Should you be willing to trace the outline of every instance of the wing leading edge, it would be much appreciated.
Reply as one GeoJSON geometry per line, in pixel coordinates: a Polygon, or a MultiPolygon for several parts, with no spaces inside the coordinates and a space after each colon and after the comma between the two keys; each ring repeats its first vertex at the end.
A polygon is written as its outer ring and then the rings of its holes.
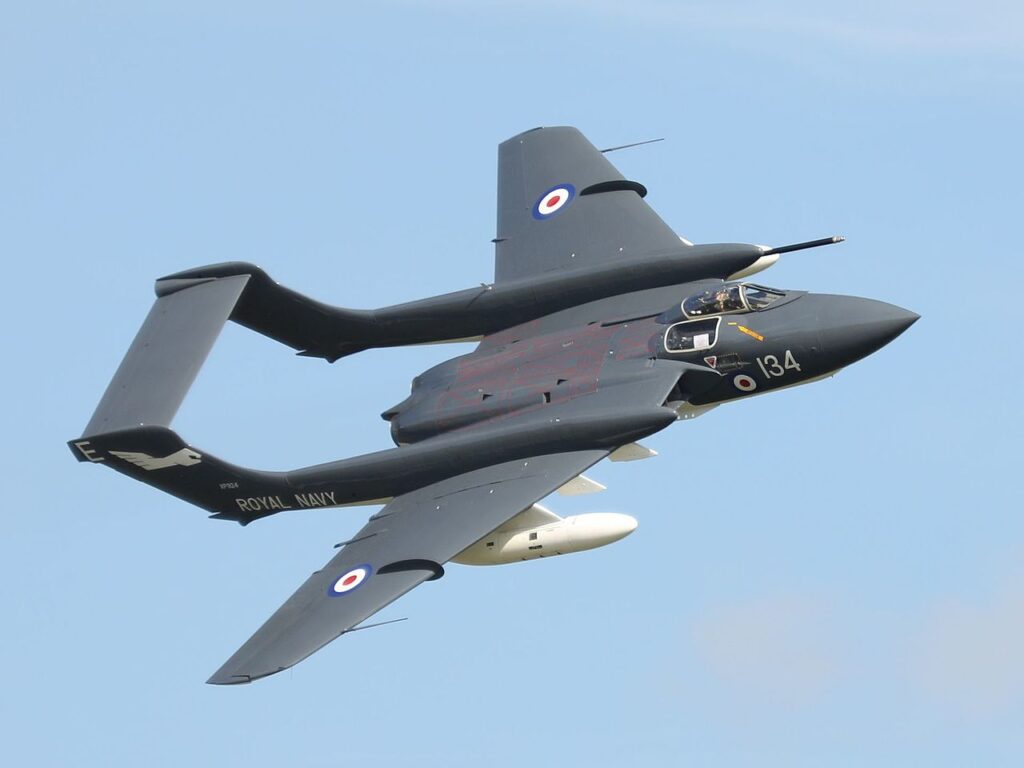
{"type": "Polygon", "coordinates": [[[207,682],[214,684],[246,683],[287,669],[362,622],[422,582],[443,576],[443,564],[478,540],[608,455],[607,451],[591,450],[548,455],[508,462],[468,472],[399,496],[377,513],[326,566],[312,575],[207,682]]]}

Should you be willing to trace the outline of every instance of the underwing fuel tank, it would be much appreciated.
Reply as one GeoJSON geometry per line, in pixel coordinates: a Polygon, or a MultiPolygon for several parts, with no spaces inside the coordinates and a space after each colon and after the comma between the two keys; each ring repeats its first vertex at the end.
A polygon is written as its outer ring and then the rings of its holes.
{"type": "Polygon", "coordinates": [[[620,513],[591,513],[562,518],[537,504],[528,510],[476,542],[453,558],[453,562],[468,565],[497,565],[555,556],[592,549],[616,542],[633,532],[638,524],[636,518],[620,513]]]}

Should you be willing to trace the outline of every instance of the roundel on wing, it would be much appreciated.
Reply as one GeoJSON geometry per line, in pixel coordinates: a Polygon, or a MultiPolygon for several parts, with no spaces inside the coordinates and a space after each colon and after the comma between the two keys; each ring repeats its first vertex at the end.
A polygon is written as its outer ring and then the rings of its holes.
{"type": "Polygon", "coordinates": [[[331,585],[328,590],[328,596],[339,596],[345,594],[354,590],[361,586],[371,574],[373,569],[369,564],[364,564],[351,569],[340,575],[331,585]]]}
{"type": "Polygon", "coordinates": [[[553,187],[540,196],[533,207],[532,216],[538,220],[547,219],[557,214],[571,203],[576,194],[575,187],[571,184],[565,183],[553,187]]]}

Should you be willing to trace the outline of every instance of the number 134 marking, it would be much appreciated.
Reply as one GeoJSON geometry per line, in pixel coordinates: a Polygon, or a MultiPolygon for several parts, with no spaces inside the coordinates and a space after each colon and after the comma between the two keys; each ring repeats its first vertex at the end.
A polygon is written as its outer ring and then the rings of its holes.
{"type": "Polygon", "coordinates": [[[757,358],[757,362],[761,370],[767,378],[775,378],[784,376],[787,370],[801,371],[800,365],[796,360],[791,351],[787,349],[784,354],[782,364],[775,355],[768,355],[757,358]]]}

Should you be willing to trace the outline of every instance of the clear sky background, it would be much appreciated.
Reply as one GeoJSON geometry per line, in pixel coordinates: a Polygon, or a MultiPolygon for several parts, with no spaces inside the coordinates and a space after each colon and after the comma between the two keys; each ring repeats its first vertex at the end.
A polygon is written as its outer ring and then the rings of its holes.
{"type": "MultiPolygon", "coordinates": [[[[1024,525],[1021,511],[1021,290],[1013,278],[1021,258],[1024,12],[1018,2],[582,2],[180,2],[160,3],[5,2],[0,10],[0,253],[4,264],[2,457],[6,487],[0,575],[0,761],[7,765],[473,766],[477,765],[1016,766],[1024,763],[1024,525]],[[673,228],[695,242],[739,241],[780,244],[843,233],[846,244],[787,256],[758,279],[769,285],[880,298],[919,312],[923,319],[893,344],[829,381],[733,404],[653,437],[656,460],[595,467],[589,474],[610,487],[603,495],[550,502],[556,512],[625,511],[641,520],[636,534],[608,548],[530,564],[478,569],[456,566],[378,615],[410,621],[345,637],[291,670],[251,686],[216,688],[203,682],[372,511],[364,508],[286,513],[242,529],[109,471],[76,463],[63,443],[78,436],[151,304],[154,277],[226,259],[254,261],[284,284],[340,306],[373,307],[468,287],[492,278],[497,143],[531,126],[575,124],[599,147],[664,136],[667,141],[611,156],[673,228]]],[[[191,443],[248,466],[281,470],[389,446],[379,413],[406,396],[412,376],[469,345],[372,351],[327,366],[235,326],[227,328],[175,423],[191,443]]]]}

